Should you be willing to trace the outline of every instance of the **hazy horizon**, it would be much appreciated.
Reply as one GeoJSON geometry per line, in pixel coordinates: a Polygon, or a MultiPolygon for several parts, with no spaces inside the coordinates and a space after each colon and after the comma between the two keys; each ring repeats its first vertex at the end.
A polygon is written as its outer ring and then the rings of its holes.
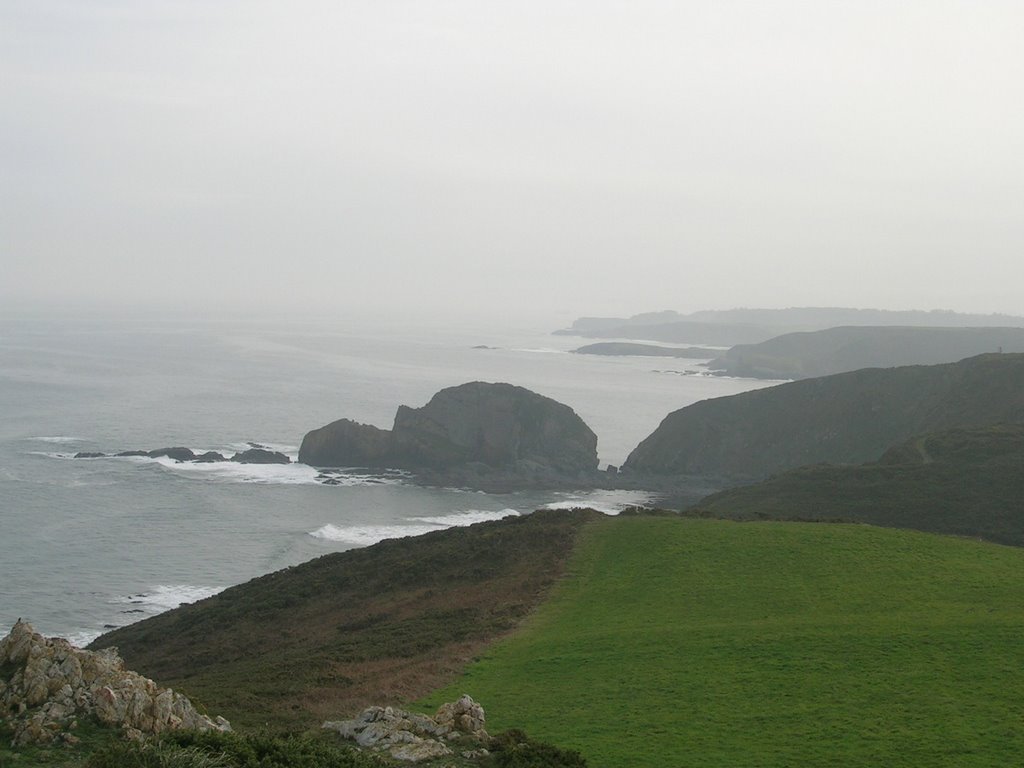
{"type": "Polygon", "coordinates": [[[748,307],[831,306],[1024,314],[1023,117],[1015,94],[1024,76],[1024,53],[1016,33],[1024,24],[1024,6],[1014,3],[928,3],[561,2],[509,5],[462,2],[244,3],[0,0],[0,306],[10,311],[218,314],[399,314],[410,317],[510,317],[526,322],[567,323],[577,316],[748,307]]]}

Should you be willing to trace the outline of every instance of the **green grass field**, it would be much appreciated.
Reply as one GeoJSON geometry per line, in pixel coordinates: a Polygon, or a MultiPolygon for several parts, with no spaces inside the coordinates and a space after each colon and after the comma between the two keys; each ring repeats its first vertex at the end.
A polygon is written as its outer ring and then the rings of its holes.
{"type": "Polygon", "coordinates": [[[1021,766],[1024,753],[1024,550],[948,537],[855,525],[733,522],[644,517],[610,518],[587,526],[567,577],[524,629],[489,650],[457,683],[421,702],[428,707],[466,691],[485,705],[491,731],[518,726],[537,738],[581,751],[593,767],[752,766],[1021,766]]]}

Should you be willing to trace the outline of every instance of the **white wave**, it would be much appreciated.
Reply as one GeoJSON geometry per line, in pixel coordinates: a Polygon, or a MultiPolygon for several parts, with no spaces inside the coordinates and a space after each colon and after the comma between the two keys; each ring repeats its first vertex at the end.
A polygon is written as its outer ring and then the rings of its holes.
{"type": "Polygon", "coordinates": [[[365,485],[394,485],[401,484],[405,478],[411,477],[409,473],[395,470],[386,470],[387,474],[372,474],[347,470],[343,471],[318,471],[316,481],[320,484],[347,487],[365,485]]]}
{"type": "Polygon", "coordinates": [[[568,354],[567,350],[552,348],[513,348],[509,351],[516,352],[532,353],[555,354],[568,354]]]}
{"type": "Polygon", "coordinates": [[[196,477],[205,477],[222,481],[270,484],[318,484],[319,471],[305,464],[251,464],[228,461],[218,462],[178,462],[168,457],[161,457],[154,459],[146,457],[129,457],[156,463],[168,470],[196,477]]]}
{"type": "Polygon", "coordinates": [[[29,439],[49,443],[60,444],[77,443],[84,442],[83,438],[72,436],[37,436],[29,439]]]}
{"type": "Polygon", "coordinates": [[[32,451],[28,451],[26,455],[42,456],[42,457],[58,459],[70,459],[74,457],[74,453],[60,452],[32,451]]]}
{"type": "MultiPolygon", "coordinates": [[[[97,459],[112,459],[139,464],[156,464],[164,469],[188,476],[224,482],[236,482],[266,484],[319,484],[351,487],[365,485],[400,484],[410,473],[394,470],[385,470],[380,473],[368,473],[364,471],[336,470],[320,470],[297,461],[297,451],[290,454],[285,452],[295,447],[286,445],[262,443],[266,448],[284,453],[291,459],[291,464],[263,464],[234,462],[229,459],[234,452],[252,447],[247,443],[225,448],[191,448],[196,457],[212,450],[226,456],[225,460],[210,462],[180,461],[164,456],[154,458],[146,455],[119,456],[115,454],[108,454],[97,459]]],[[[72,459],[76,454],[68,452],[29,451],[28,454],[57,459],[72,459]]]]}
{"type": "Polygon", "coordinates": [[[65,637],[72,645],[79,648],[83,648],[103,634],[106,630],[83,630],[75,632],[69,633],[65,637]]]}
{"type": "MultiPolygon", "coordinates": [[[[188,585],[156,585],[146,592],[117,598],[114,602],[134,606],[138,610],[147,615],[153,615],[176,608],[185,603],[195,602],[212,596],[222,591],[226,587],[219,587],[188,585]]],[[[126,613],[133,609],[126,609],[126,613]]]]}
{"type": "Polygon", "coordinates": [[[654,498],[653,494],[642,491],[612,490],[596,490],[590,492],[575,494],[560,494],[561,498],[556,501],[544,504],[539,508],[551,510],[582,508],[589,508],[610,515],[616,515],[626,507],[635,506],[649,506],[654,498]]]}
{"type": "Polygon", "coordinates": [[[346,543],[360,547],[372,545],[386,539],[393,539],[420,535],[443,529],[445,527],[432,524],[408,525],[339,526],[332,524],[327,524],[309,534],[315,538],[330,541],[346,543]]]}
{"type": "Polygon", "coordinates": [[[510,508],[499,510],[480,510],[476,509],[460,511],[447,515],[427,517],[413,517],[408,519],[433,525],[444,527],[466,526],[481,522],[499,520],[509,516],[516,516],[520,514],[518,510],[510,508]]]}
{"type": "Polygon", "coordinates": [[[477,523],[502,519],[508,516],[520,514],[517,510],[510,508],[499,510],[481,510],[475,509],[459,511],[446,515],[405,518],[411,523],[395,525],[342,526],[328,523],[308,535],[324,540],[347,543],[359,546],[368,546],[383,540],[419,535],[449,528],[467,526],[477,523]]]}

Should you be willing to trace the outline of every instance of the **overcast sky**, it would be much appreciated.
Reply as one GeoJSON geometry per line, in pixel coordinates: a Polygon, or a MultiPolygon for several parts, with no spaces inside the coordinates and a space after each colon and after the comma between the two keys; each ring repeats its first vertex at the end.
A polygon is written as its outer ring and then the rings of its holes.
{"type": "Polygon", "coordinates": [[[153,307],[191,311],[377,309],[558,314],[621,314],[647,310],[816,305],[1024,312],[1024,2],[995,0],[600,2],[438,2],[431,0],[345,2],[0,0],[0,304],[9,307],[153,307]]]}

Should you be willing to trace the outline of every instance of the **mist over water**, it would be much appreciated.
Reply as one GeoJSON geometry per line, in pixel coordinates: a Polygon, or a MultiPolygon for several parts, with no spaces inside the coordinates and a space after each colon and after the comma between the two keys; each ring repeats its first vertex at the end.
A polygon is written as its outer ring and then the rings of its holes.
{"type": "Polygon", "coordinates": [[[0,335],[0,556],[6,574],[0,596],[0,628],[26,617],[45,633],[69,635],[81,643],[103,631],[203,597],[233,584],[334,551],[550,507],[589,505],[614,514],[622,505],[650,501],[645,493],[613,491],[488,494],[457,489],[421,488],[404,481],[400,473],[347,473],[331,486],[305,465],[179,464],[168,458],[69,458],[79,451],[113,452],[181,445],[230,455],[254,442],[295,456],[304,432],[343,416],[389,428],[398,404],[423,405],[437,389],[473,380],[504,381],[524,386],[572,406],[598,435],[601,461],[616,464],[672,410],[696,401],[764,386],[765,382],[685,375],[695,362],[645,358],[608,358],[568,354],[581,340],[550,335],[547,329],[512,330],[454,325],[446,327],[304,323],[88,320],[68,321],[5,318],[0,335]]]}

